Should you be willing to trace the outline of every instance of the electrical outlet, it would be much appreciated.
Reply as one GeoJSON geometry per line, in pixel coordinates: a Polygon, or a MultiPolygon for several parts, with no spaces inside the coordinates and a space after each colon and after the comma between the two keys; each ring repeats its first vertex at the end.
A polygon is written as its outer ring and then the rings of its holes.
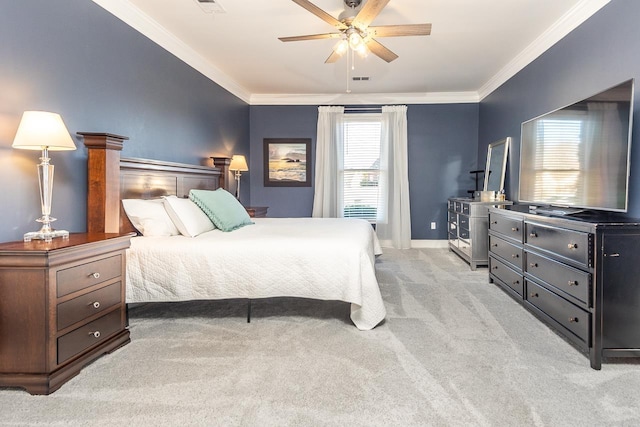
{"type": "Polygon", "coordinates": [[[431,222],[431,229],[434,230],[436,229],[436,222],[431,222]]]}

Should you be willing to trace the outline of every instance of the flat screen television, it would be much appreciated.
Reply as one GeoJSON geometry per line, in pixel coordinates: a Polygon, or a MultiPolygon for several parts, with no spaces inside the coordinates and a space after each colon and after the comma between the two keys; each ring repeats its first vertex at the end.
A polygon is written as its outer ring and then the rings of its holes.
{"type": "Polygon", "coordinates": [[[633,95],[634,80],[629,80],[581,101],[522,123],[519,185],[519,202],[552,207],[590,209],[623,212],[627,212],[630,160],[633,95]]]}

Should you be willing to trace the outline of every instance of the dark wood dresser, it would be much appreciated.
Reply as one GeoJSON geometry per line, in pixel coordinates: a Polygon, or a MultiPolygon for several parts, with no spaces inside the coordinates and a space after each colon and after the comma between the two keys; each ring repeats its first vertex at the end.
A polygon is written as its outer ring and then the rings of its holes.
{"type": "Polygon", "coordinates": [[[125,252],[130,244],[130,235],[94,233],[70,234],[69,239],[55,239],[49,243],[42,241],[0,243],[0,387],[22,387],[32,394],[50,394],[79,372],[83,367],[97,358],[130,342],[126,321],[125,287],[125,252]]]}
{"type": "Polygon", "coordinates": [[[489,280],[499,285],[527,308],[581,349],[589,352],[591,368],[600,369],[603,357],[640,357],[640,257],[640,220],[626,218],[620,214],[587,213],[566,217],[557,217],[530,212],[527,205],[518,205],[501,209],[489,209],[489,280]]]}

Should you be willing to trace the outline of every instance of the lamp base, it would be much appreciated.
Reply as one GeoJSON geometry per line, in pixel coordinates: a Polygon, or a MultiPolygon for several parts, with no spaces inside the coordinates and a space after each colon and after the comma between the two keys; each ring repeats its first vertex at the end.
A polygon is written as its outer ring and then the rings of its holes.
{"type": "Polygon", "coordinates": [[[65,230],[53,230],[44,232],[40,231],[34,232],[29,232],[24,234],[24,242],[29,242],[32,240],[43,240],[46,242],[51,242],[53,238],[61,237],[64,239],[69,239],[69,232],[65,230]]]}
{"type": "Polygon", "coordinates": [[[61,237],[64,239],[69,239],[69,232],[65,230],[55,230],[51,228],[51,222],[55,221],[55,218],[50,217],[46,215],[41,218],[37,219],[36,221],[44,223],[43,224],[40,230],[35,232],[29,232],[24,234],[24,242],[29,242],[32,240],[43,240],[46,242],[51,242],[53,238],[61,237]]]}

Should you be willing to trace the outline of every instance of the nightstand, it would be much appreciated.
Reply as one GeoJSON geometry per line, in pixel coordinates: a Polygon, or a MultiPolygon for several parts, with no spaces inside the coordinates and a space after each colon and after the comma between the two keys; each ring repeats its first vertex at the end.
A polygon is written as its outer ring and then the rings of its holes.
{"type": "Polygon", "coordinates": [[[245,208],[248,213],[250,217],[261,218],[266,217],[267,213],[268,207],[245,207],[245,208]]]}
{"type": "Polygon", "coordinates": [[[125,251],[130,245],[130,235],[94,233],[72,233],[68,239],[57,238],[48,243],[41,241],[0,243],[0,386],[25,388],[30,394],[49,394],[56,390],[92,361],[130,342],[126,321],[125,287],[125,251]]]}

